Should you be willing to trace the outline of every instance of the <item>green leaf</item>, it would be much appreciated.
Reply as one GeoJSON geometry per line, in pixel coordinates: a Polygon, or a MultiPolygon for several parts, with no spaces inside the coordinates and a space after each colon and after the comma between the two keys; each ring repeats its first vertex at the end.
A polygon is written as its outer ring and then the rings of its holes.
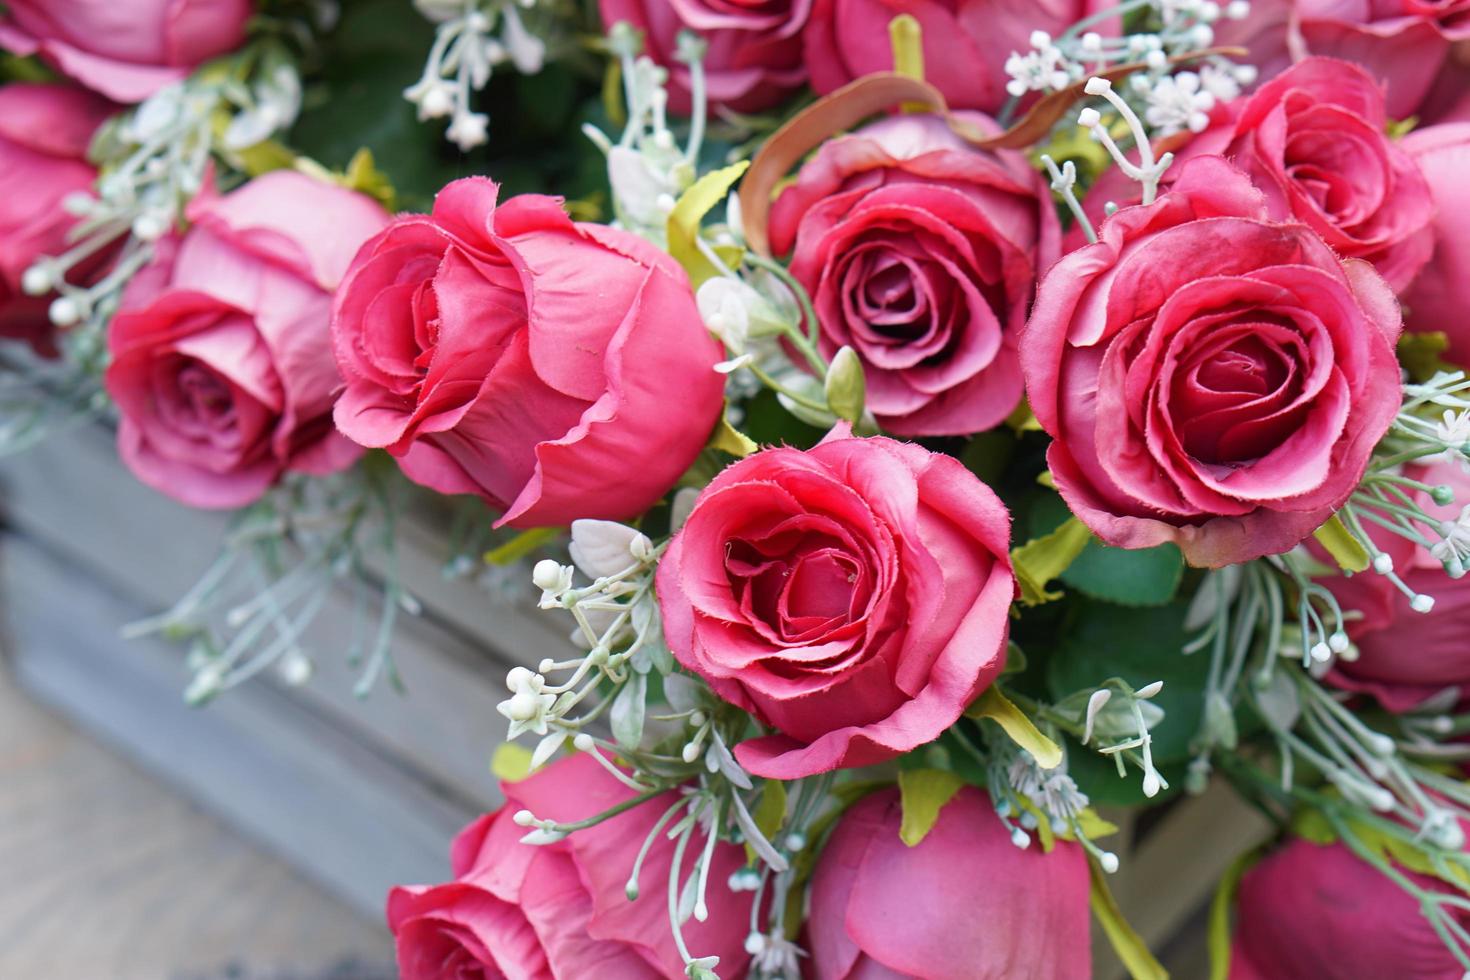
{"type": "Polygon", "coordinates": [[[1127,921],[1115,901],[1106,882],[1104,874],[1093,861],[1089,860],[1090,880],[1090,904],[1111,945],[1133,980],[1168,980],[1168,973],[1153,955],[1144,941],[1127,921]]]}
{"type": "Polygon", "coordinates": [[[647,693],[647,674],[634,671],[618,692],[610,709],[610,726],[616,742],[625,748],[636,748],[642,740],[645,721],[647,693]]]}
{"type": "Polygon", "coordinates": [[[1437,372],[1457,370],[1443,358],[1450,346],[1447,334],[1442,331],[1429,332],[1407,332],[1401,335],[1397,345],[1397,353],[1400,363],[1415,381],[1425,382],[1437,372]]]}
{"type": "Polygon", "coordinates": [[[1053,769],[1061,763],[1063,756],[1060,746],[1038,730],[1032,721],[1003,694],[996,685],[992,685],[986,689],[964,714],[973,719],[988,718],[996,722],[1015,743],[1034,757],[1039,766],[1045,769],[1053,769]]]}
{"type": "Polygon", "coordinates": [[[1342,569],[1355,573],[1364,571],[1369,567],[1371,559],[1364,545],[1350,533],[1339,517],[1335,515],[1314,532],[1315,539],[1332,557],[1342,569]]]}
{"type": "MultiPolygon", "coordinates": [[[[1161,606],[1173,600],[1181,583],[1185,565],[1179,548],[1171,543],[1144,549],[1125,549],[1109,546],[1094,538],[1058,577],[1063,584],[1090,597],[1128,606],[1161,606]]],[[[1064,521],[1069,512],[1060,496],[1044,496],[1033,505],[1030,523],[1033,534],[1042,533],[1064,521]]]]}
{"type": "Polygon", "coordinates": [[[1012,551],[1011,556],[1016,576],[1021,589],[1021,601],[1028,607],[1059,599],[1063,593],[1046,591],[1046,584],[1060,575],[1081,553],[1092,538],[1091,531],[1073,516],[1049,534],[1034,539],[1012,551]]]}
{"type": "Polygon", "coordinates": [[[743,458],[757,451],[760,445],[731,425],[727,417],[722,415],[713,432],[708,443],[708,448],[719,450],[737,458],[743,458]]]}
{"type": "Polygon", "coordinates": [[[508,541],[485,553],[483,558],[486,563],[501,566],[512,564],[529,555],[539,548],[557,539],[564,531],[560,528],[532,528],[518,533],[508,541]]]}
{"type": "Polygon", "coordinates": [[[668,251],[686,270],[695,288],[720,272],[699,249],[697,243],[701,225],[705,216],[718,204],[724,200],[729,191],[749,166],[749,160],[706,174],[682,194],[669,216],[667,225],[668,251]]]}
{"type": "Polygon", "coordinates": [[[913,847],[920,843],[937,822],[941,810],[965,783],[956,774],[943,770],[924,769],[900,771],[899,778],[902,813],[900,836],[906,845],[913,847]]]}
{"type": "Polygon", "coordinates": [[[517,744],[506,742],[497,747],[492,757],[491,770],[496,777],[504,781],[511,782],[520,781],[528,776],[531,770],[532,752],[517,744]]]}
{"type": "Polygon", "coordinates": [[[1231,954],[1231,911],[1234,905],[1240,882],[1246,870],[1258,860],[1261,854],[1260,850],[1251,850],[1240,855],[1227,867],[1218,884],[1210,906],[1208,918],[1208,946],[1210,965],[1210,980],[1229,980],[1229,970],[1231,954]]]}
{"type": "MultiPolygon", "coordinates": [[[[781,827],[786,817],[787,795],[784,782],[772,779],[764,781],[759,801],[751,814],[753,821],[762,834],[769,840],[773,839],[781,827]]],[[[744,845],[748,861],[754,864],[759,858],[753,846],[748,842],[744,845]]]]}

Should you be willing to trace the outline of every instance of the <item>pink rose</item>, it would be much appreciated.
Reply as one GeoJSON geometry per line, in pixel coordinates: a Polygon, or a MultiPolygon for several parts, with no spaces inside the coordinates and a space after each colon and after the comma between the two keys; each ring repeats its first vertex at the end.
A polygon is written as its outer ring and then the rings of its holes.
{"type": "Polygon", "coordinates": [[[1470,0],[1252,0],[1250,14],[1243,22],[1222,19],[1215,24],[1215,43],[1225,45],[1244,45],[1251,50],[1251,61],[1261,67],[1263,79],[1281,72],[1292,61],[1311,55],[1323,55],[1358,62],[1387,89],[1387,110],[1392,118],[1402,119],[1434,108],[1436,118],[1442,113],[1436,106],[1446,101],[1447,94],[1434,91],[1444,78],[1460,75],[1453,50],[1456,44],[1470,38],[1470,0]]]}
{"type": "Polygon", "coordinates": [[[997,113],[1010,99],[1005,87],[1010,78],[1004,63],[1013,52],[1028,52],[1032,31],[1043,30],[1055,36],[1088,14],[1116,5],[1104,0],[926,0],[816,0],[804,36],[805,56],[813,87],[824,95],[862,75],[894,69],[888,23],[899,14],[911,14],[920,22],[926,79],[941,91],[950,107],[997,113]]]}
{"type": "Polygon", "coordinates": [[[780,733],[744,742],[735,749],[738,760],[754,774],[788,780],[838,768],[875,764],[933,740],[954,722],[1004,665],[1009,608],[1015,589],[1008,553],[1010,518],[998,498],[955,459],[888,439],[853,439],[841,425],[811,452],[779,447],[757,453],[727,468],[705,489],[661,560],[656,584],[668,641],[679,662],[705,679],[716,693],[780,733]]]}
{"type": "Polygon", "coordinates": [[[644,53],[670,71],[669,105],[674,114],[687,115],[691,108],[689,68],[675,58],[678,34],[686,29],[699,35],[709,44],[703,62],[710,105],[740,112],[755,112],[770,108],[794,94],[806,81],[800,34],[807,21],[814,0],[598,0],[604,27],[625,21],[644,33],[644,53]]]}
{"type": "MultiPolygon", "coordinates": [[[[1047,185],[1020,153],[989,153],[971,148],[937,116],[895,116],[826,143],[779,198],[772,211],[771,240],[779,254],[794,250],[790,270],[812,296],[821,329],[819,347],[829,357],[844,345],[854,347],[865,367],[869,407],[884,429],[905,436],[971,434],[999,424],[1016,408],[1023,391],[1015,339],[1028,314],[1039,273],[1059,255],[1060,227],[1047,185]]],[[[997,130],[989,118],[968,112],[967,120],[983,130],[997,130]]]]}
{"type": "Polygon", "coordinates": [[[8,0],[6,19],[0,21],[0,46],[22,57],[38,53],[61,71],[95,91],[119,102],[139,102],[168,84],[183,79],[204,61],[235,49],[244,41],[246,24],[253,12],[250,0],[8,0]]]}
{"type": "MultiPolygon", "coordinates": [[[[1464,697],[1470,697],[1470,604],[1470,577],[1450,578],[1442,562],[1400,536],[1382,530],[1374,535],[1374,542],[1393,559],[1395,571],[1410,589],[1434,598],[1434,606],[1428,614],[1412,610],[1409,598],[1387,578],[1370,572],[1324,580],[1343,609],[1361,614],[1346,627],[1356,652],[1354,656],[1337,658],[1327,679],[1338,687],[1371,694],[1391,712],[1409,711],[1448,686],[1460,687],[1464,697]]],[[[1447,485],[1455,492],[1454,504],[1438,505],[1425,493],[1416,494],[1417,502],[1432,518],[1453,522],[1470,499],[1470,476],[1460,464],[1440,462],[1428,467],[1411,467],[1410,476],[1431,486],[1447,485]]]]}
{"type": "Polygon", "coordinates": [[[699,454],[722,411],[723,377],[712,370],[724,351],[703,326],[687,278],[670,256],[630,233],[569,220],[557,199],[528,194],[497,205],[497,185],[482,177],[451,182],[437,197],[432,215],[403,215],[361,249],[336,298],[334,329],[336,352],[347,386],[334,414],[340,431],[363,446],[382,447],[397,457],[407,477],[442,493],[475,493],[504,512],[499,523],[522,527],[564,525],[577,518],[627,518],[641,513],[665,494],[699,454]]]}
{"type": "Polygon", "coordinates": [[[1086,855],[1077,844],[1060,840],[1049,855],[1036,846],[1017,848],[988,798],[974,787],[965,787],[943,807],[932,830],[917,846],[909,847],[900,840],[902,809],[897,791],[887,790],[866,797],[844,815],[819,857],[811,888],[808,932],[814,980],[1074,980],[1091,976],[1089,878],[1086,855]]]}
{"type": "MultiPolygon", "coordinates": [[[[1458,980],[1465,971],[1425,917],[1413,896],[1339,842],[1324,846],[1295,838],[1253,867],[1243,877],[1236,902],[1236,922],[1229,974],[1231,980],[1282,980],[1286,978],[1330,977],[1334,980],[1380,980],[1390,977],[1406,980],[1458,980]]],[[[1459,894],[1453,888],[1435,878],[1399,867],[1397,871],[1430,893],[1459,894]]],[[[1470,927],[1470,912],[1450,909],[1462,927],[1470,927]]]]}
{"type": "Polygon", "coordinates": [[[1020,345],[1028,395],[1037,419],[1054,440],[1047,455],[1051,473],[1073,512],[1108,544],[1134,549],[1175,541],[1194,565],[1221,566],[1287,550],[1311,534],[1349,497],[1364,474],[1370,455],[1399,409],[1399,368],[1393,348],[1401,326],[1397,304],[1386,283],[1362,260],[1342,260],[1306,225],[1269,221],[1265,199],[1244,174],[1216,156],[1188,161],[1171,189],[1150,206],[1124,208],[1102,224],[1099,242],[1064,256],[1045,277],[1020,345]]]}
{"type": "Polygon", "coordinates": [[[368,197],[287,169],[266,174],[221,197],[208,190],[189,207],[190,231],[161,240],[156,258],[132,280],[108,332],[112,358],[105,384],[121,413],[119,455],[141,481],[191,506],[232,509],[256,501],[287,469],[318,474],[346,468],[360,452],[332,429],[331,409],[341,384],[330,349],[331,296],[358,246],[387,222],[388,216],[368,197]]]}
{"type": "MultiPolygon", "coordinates": [[[[396,939],[399,972],[403,980],[462,980],[513,977],[523,980],[655,980],[686,975],[671,932],[666,896],[674,847],[658,833],[638,875],[644,897],[630,902],[623,891],[641,847],[659,817],[677,798],[671,792],[549,846],[521,844],[527,831],[511,819],[518,810],[528,808],[538,817],[566,822],[589,818],[634,795],[586,754],[565,758],[521,782],[503,784],[506,806],[468,825],[455,840],[451,853],[453,881],[440,885],[398,887],[387,898],[387,921],[396,939]]],[[[742,977],[750,958],[742,946],[749,927],[751,894],[730,892],[726,880],[746,863],[743,851],[730,843],[718,843],[708,877],[711,914],[705,923],[691,918],[681,930],[693,954],[719,956],[721,976],[742,977]]],[[[679,882],[692,868],[694,857],[688,856],[679,882]]]]}
{"type": "MultiPolygon", "coordinates": [[[[112,111],[111,106],[87,92],[58,85],[11,83],[0,88],[0,336],[28,340],[38,353],[56,355],[54,329],[47,312],[52,296],[30,297],[22,288],[23,273],[41,256],[61,256],[68,248],[67,234],[76,220],[64,210],[63,202],[70,194],[89,191],[96,177],[96,170],[85,158],[93,133],[112,111]]],[[[96,264],[84,263],[68,272],[73,281],[96,264]]]]}
{"type": "Polygon", "coordinates": [[[1254,95],[1231,104],[1225,118],[1195,139],[1179,155],[1179,161],[1206,154],[1224,155],[1248,174],[1266,196],[1269,215],[1276,220],[1296,219],[1310,227],[1341,255],[1369,260],[1397,292],[1405,288],[1429,257],[1433,241],[1427,230],[1435,212],[1428,182],[1405,148],[1388,138],[1382,88],[1365,71],[1352,63],[1314,56],[1295,65],[1262,86],[1254,95]]]}
{"type": "Polygon", "coordinates": [[[1412,330],[1445,332],[1451,341],[1450,356],[1461,364],[1470,365],[1470,320],[1465,313],[1470,307],[1470,224],[1466,220],[1466,211],[1470,206],[1470,188],[1465,181],[1470,173],[1470,121],[1432,127],[1409,134],[1403,144],[1426,176],[1438,210],[1432,226],[1433,256],[1404,295],[1407,327],[1412,330]]]}

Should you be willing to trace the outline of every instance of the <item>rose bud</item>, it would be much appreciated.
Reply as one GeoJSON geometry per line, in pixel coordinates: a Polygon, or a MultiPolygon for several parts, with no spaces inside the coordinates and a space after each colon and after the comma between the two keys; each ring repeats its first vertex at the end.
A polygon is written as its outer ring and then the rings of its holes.
{"type": "Polygon", "coordinates": [[[1056,485],[1074,513],[1106,543],[1139,549],[1174,541],[1193,565],[1216,567],[1284,552],[1312,534],[1353,493],[1400,406],[1399,366],[1393,349],[1401,327],[1398,306],[1386,282],[1364,260],[1342,260],[1308,226],[1271,221],[1265,199],[1242,172],[1216,156],[1189,160],[1170,190],[1151,205],[1121,209],[1101,225],[1101,240],[1067,255],[1046,275],[1020,344],[1028,396],[1039,423],[1054,438],[1047,459],[1056,485]]]}
{"type": "Polygon", "coordinates": [[[1075,842],[1059,841],[1049,854],[1036,845],[1018,849],[987,796],[973,787],[963,787],[940,811],[936,824],[915,847],[901,841],[902,807],[897,790],[887,790],[865,797],[844,815],[819,856],[811,888],[807,930],[815,980],[1008,980],[1073,980],[1091,975],[1089,873],[1085,852],[1075,842]]]}
{"type": "Polygon", "coordinates": [[[104,382],[121,414],[119,455],[141,481],[189,505],[204,508],[236,508],[255,501],[288,470],[322,475],[347,467],[361,451],[334,430],[330,413],[341,383],[330,348],[331,297],[358,246],[387,223],[388,215],[370,197],[288,170],[268,172],[223,197],[208,189],[189,205],[190,230],[160,240],[156,257],[133,278],[109,329],[111,360],[104,382]]]}
{"type": "Polygon", "coordinates": [[[767,449],[729,466],[703,491],[660,562],[656,585],[669,646],[681,664],[706,680],[717,695],[749,712],[778,733],[743,742],[734,750],[740,763],[759,776],[788,779],[884,761],[939,737],[999,672],[1004,662],[1010,605],[1016,588],[1009,559],[1010,516],[994,493],[953,458],[883,438],[853,439],[843,423],[813,450],[767,449]]]}
{"type": "Polygon", "coordinates": [[[444,494],[475,493],[503,512],[500,523],[520,527],[565,525],[578,518],[625,519],[641,514],[673,486],[703,448],[723,408],[723,377],[712,369],[724,353],[701,320],[687,277],[668,254],[628,232],[569,220],[558,199],[528,194],[497,205],[497,185],[482,177],[454,181],[438,194],[432,215],[404,215],[362,248],[336,297],[334,345],[347,387],[334,413],[340,431],[363,446],[387,448],[409,478],[444,494]]]}
{"type": "Polygon", "coordinates": [[[38,54],[65,74],[97,92],[119,102],[137,103],[170,83],[182,80],[203,62],[239,47],[244,42],[246,25],[254,10],[249,0],[8,0],[0,27],[0,47],[22,56],[38,54]]]}

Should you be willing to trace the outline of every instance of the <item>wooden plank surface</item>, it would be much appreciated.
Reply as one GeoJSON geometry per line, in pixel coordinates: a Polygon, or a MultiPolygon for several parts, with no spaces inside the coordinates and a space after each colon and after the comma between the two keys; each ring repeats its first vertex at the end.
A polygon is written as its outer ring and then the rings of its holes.
{"type": "Polygon", "coordinates": [[[282,863],[262,852],[109,751],[24,698],[4,671],[0,671],[0,865],[7,886],[0,890],[0,977],[41,980],[142,980],[337,976],[343,980],[385,980],[392,975],[390,941],[380,923],[361,919],[282,863]]]}

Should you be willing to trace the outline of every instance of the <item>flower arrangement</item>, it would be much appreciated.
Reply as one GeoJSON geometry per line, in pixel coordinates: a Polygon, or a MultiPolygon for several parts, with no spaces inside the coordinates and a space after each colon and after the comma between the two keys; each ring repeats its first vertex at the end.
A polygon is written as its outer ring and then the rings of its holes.
{"type": "Polygon", "coordinates": [[[1148,807],[1222,782],[1270,817],[1277,839],[1239,859],[1221,882],[1209,935],[1217,978],[1470,976],[1470,787],[1465,780],[1470,610],[1470,339],[1464,315],[1470,246],[1460,185],[1470,158],[1470,4],[1447,2],[946,0],[905,6],[869,0],[439,0],[339,6],[329,0],[131,0],[113,5],[8,0],[0,17],[0,188],[0,448],[16,453],[68,423],[114,424],[119,458],[143,482],[187,506],[236,512],[220,557],[176,607],[130,628],[188,642],[188,700],[201,705],[266,670],[308,684],[314,655],[300,639],[334,589],[356,596],[359,628],[341,642],[365,696],[397,674],[393,625],[419,608],[396,575],[399,518],[445,497],[457,514],[445,571],[468,576],[489,562],[495,586],[564,619],[571,640],[509,672],[497,766],[507,803],[454,840],[450,882],[395,888],[386,905],[403,977],[1077,978],[1090,975],[1093,912],[1135,978],[1165,975],[1110,897],[1109,807],[1148,807]]]}

